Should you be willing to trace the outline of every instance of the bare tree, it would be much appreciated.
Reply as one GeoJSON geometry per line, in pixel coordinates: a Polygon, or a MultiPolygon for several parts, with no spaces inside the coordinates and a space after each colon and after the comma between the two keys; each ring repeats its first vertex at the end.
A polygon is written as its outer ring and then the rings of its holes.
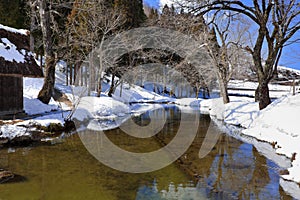
{"type": "MultiPolygon", "coordinates": [[[[196,78],[200,74],[199,69],[194,66],[200,66],[206,69],[211,69],[203,65],[210,64],[208,53],[205,50],[195,51],[196,47],[195,40],[193,40],[188,36],[177,31],[156,27],[144,27],[146,28],[133,29],[119,34],[113,37],[111,41],[107,40],[105,42],[105,60],[107,61],[106,68],[109,68],[109,73],[116,74],[120,79],[126,72],[135,74],[135,66],[145,65],[147,66],[150,74],[154,74],[151,67],[150,63],[155,64],[164,68],[168,65],[169,67],[180,71],[177,67],[183,66],[181,69],[188,73],[182,73],[185,78],[193,85],[193,81],[200,81],[201,78],[196,78]],[[195,56],[201,57],[198,63],[191,63],[195,60],[195,56]],[[198,52],[198,55],[194,54],[198,52]]],[[[172,86],[169,82],[174,75],[157,71],[158,72],[157,77],[153,75],[157,79],[163,78],[162,83],[163,87],[167,89],[168,85],[172,86]],[[164,75],[160,77],[159,73],[164,75]]],[[[141,85],[145,79],[138,78],[141,85]]],[[[176,89],[177,85],[172,85],[175,87],[168,87],[172,90],[176,89]]],[[[132,79],[140,77],[138,73],[132,79]]],[[[144,73],[143,73],[144,77],[149,74],[144,73]]],[[[153,88],[157,88],[155,85],[153,88]]]]}
{"type": "MultiPolygon", "coordinates": [[[[213,62],[214,72],[217,76],[218,81],[221,95],[224,103],[228,103],[229,99],[227,89],[228,82],[229,82],[234,71],[234,65],[233,61],[239,60],[234,52],[229,50],[229,48],[233,49],[232,47],[238,48],[238,44],[242,42],[244,31],[235,32],[234,35],[236,37],[230,37],[232,32],[231,31],[232,28],[238,24],[233,23],[234,19],[231,13],[219,12],[213,16],[211,20],[205,20],[203,16],[199,14],[192,12],[186,13],[183,7],[178,7],[182,10],[178,13],[173,5],[170,10],[169,6],[165,6],[159,23],[160,26],[165,27],[172,28],[188,35],[192,37],[201,44],[205,46],[213,62]],[[219,19],[217,24],[215,19],[219,19]]],[[[211,78],[209,79],[206,78],[206,82],[211,81],[211,78]]]]}
{"type": "MultiPolygon", "coordinates": [[[[196,41],[198,45],[195,44],[193,47],[195,52],[206,46],[205,35],[206,24],[204,22],[202,17],[190,14],[183,11],[178,12],[174,6],[170,6],[165,5],[163,9],[162,13],[158,20],[150,20],[147,22],[151,25],[157,26],[174,30],[186,35],[196,41]]],[[[215,79],[215,74],[211,68],[207,65],[211,65],[212,63],[205,65],[198,63],[193,63],[192,65],[184,62],[176,66],[176,70],[179,70],[189,81],[193,86],[197,98],[200,89],[202,88],[206,91],[208,90],[209,86],[215,79]]],[[[199,60],[203,59],[203,54],[199,55],[194,55],[192,60],[199,60]]],[[[176,40],[176,38],[173,39],[176,40]]]]}
{"type": "Polygon", "coordinates": [[[235,14],[231,12],[223,12],[219,11],[212,16],[211,20],[207,19],[206,22],[208,28],[205,31],[207,45],[206,46],[214,63],[216,69],[219,85],[221,95],[224,103],[229,103],[228,88],[228,84],[233,75],[237,69],[237,67],[241,67],[239,64],[247,57],[241,57],[241,51],[244,51],[240,46],[244,45],[248,43],[245,38],[250,27],[247,25],[246,21],[242,21],[243,25],[237,21],[235,14]]]}
{"type": "Polygon", "coordinates": [[[121,30],[122,26],[126,21],[125,17],[122,14],[117,8],[107,6],[104,0],[93,1],[89,1],[77,0],[75,5],[69,18],[68,28],[70,35],[70,41],[69,41],[71,48],[75,49],[76,53],[82,56],[78,56],[81,58],[89,59],[89,95],[92,89],[97,91],[97,96],[100,97],[101,91],[102,74],[104,69],[105,62],[103,52],[103,44],[106,39],[113,34],[115,34],[121,30]],[[96,63],[99,66],[95,66],[96,63]]]}
{"type": "Polygon", "coordinates": [[[255,68],[259,84],[256,93],[256,100],[259,101],[259,108],[263,109],[271,103],[269,92],[268,84],[276,73],[278,64],[284,47],[290,44],[300,40],[300,38],[293,38],[296,32],[298,32],[300,28],[300,2],[296,0],[264,0],[260,1],[256,0],[252,0],[251,3],[243,3],[242,1],[226,0],[200,1],[191,0],[189,4],[185,4],[185,8],[198,12],[202,14],[206,13],[217,12],[221,10],[226,10],[234,12],[247,17],[255,23],[258,29],[258,31],[253,47],[247,46],[244,48],[251,53],[255,68]],[[264,59],[263,52],[266,51],[266,56],[264,59]],[[192,2],[194,4],[190,6],[192,2]]]}

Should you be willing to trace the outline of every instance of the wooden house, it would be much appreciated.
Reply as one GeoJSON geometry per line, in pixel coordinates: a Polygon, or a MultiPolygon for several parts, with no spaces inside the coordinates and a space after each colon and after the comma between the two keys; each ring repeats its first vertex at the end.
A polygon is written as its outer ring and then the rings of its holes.
{"type": "Polygon", "coordinates": [[[0,118],[3,118],[5,116],[13,116],[23,112],[23,77],[42,77],[43,75],[42,69],[39,67],[34,58],[33,54],[29,51],[30,47],[30,39],[29,32],[24,30],[19,30],[4,26],[0,24],[0,118]]]}

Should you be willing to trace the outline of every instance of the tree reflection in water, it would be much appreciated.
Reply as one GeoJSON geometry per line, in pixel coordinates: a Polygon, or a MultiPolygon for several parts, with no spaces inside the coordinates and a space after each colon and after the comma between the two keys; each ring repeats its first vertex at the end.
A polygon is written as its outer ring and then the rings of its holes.
{"type": "MultiPolygon", "coordinates": [[[[215,199],[279,199],[282,194],[282,189],[279,184],[278,167],[259,153],[252,145],[244,143],[221,132],[217,125],[210,126],[216,133],[220,135],[218,141],[207,156],[199,160],[198,154],[199,150],[202,145],[210,123],[213,123],[209,116],[201,115],[200,118],[201,123],[198,129],[198,133],[193,143],[188,150],[177,162],[178,166],[193,177],[193,179],[197,181],[197,189],[206,188],[207,197],[215,199]]],[[[174,119],[169,119],[168,124],[162,132],[157,137],[163,144],[167,144],[173,137],[178,127],[178,116],[174,119]]],[[[174,113],[170,112],[170,116],[174,115],[174,113]]],[[[215,142],[207,140],[209,142],[215,142]]]]}

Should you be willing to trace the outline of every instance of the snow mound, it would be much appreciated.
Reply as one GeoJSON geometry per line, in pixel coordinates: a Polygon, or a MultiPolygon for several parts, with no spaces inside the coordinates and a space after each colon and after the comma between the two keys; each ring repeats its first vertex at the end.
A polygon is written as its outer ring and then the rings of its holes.
{"type": "Polygon", "coordinates": [[[130,112],[130,111],[129,107],[125,104],[114,99],[109,97],[102,97],[100,98],[96,97],[82,97],[79,102],[78,106],[73,115],[72,118],[81,121],[83,121],[87,119],[97,119],[114,118],[121,117],[125,115],[130,112]]]}
{"type": "Polygon", "coordinates": [[[59,106],[59,104],[52,99],[51,99],[49,104],[48,105],[43,103],[39,100],[37,98],[39,92],[42,88],[43,84],[43,78],[24,78],[23,81],[23,85],[24,85],[23,89],[24,103],[24,109],[27,114],[30,115],[42,114],[48,112],[55,111],[53,110],[58,110],[59,106]]]}
{"type": "Polygon", "coordinates": [[[258,102],[254,102],[253,98],[242,97],[238,98],[234,97],[230,97],[231,102],[225,105],[224,117],[224,121],[228,124],[234,125],[241,126],[245,128],[248,128],[256,117],[259,115],[259,107],[258,102]]]}
{"type": "Polygon", "coordinates": [[[300,70],[295,69],[283,66],[278,66],[278,70],[286,70],[292,72],[293,72],[300,75],[300,70]]]}
{"type": "Polygon", "coordinates": [[[0,126],[0,138],[9,139],[11,140],[18,137],[25,136],[30,136],[30,134],[31,133],[27,132],[27,128],[21,127],[14,125],[2,125],[4,126],[0,126]]]}
{"type": "Polygon", "coordinates": [[[30,124],[37,124],[42,126],[46,126],[46,127],[50,125],[51,124],[59,124],[63,126],[65,122],[65,117],[69,115],[70,111],[64,111],[66,112],[62,112],[44,115],[39,117],[37,117],[31,120],[27,120],[22,122],[17,123],[16,125],[21,126],[30,126],[30,124]]]}
{"type": "Polygon", "coordinates": [[[173,98],[165,97],[158,94],[154,92],[149,91],[141,87],[135,85],[130,86],[127,84],[123,84],[122,88],[122,92],[120,86],[117,87],[113,95],[113,98],[117,100],[125,103],[138,102],[173,102],[174,100],[173,98]]]}
{"type": "Polygon", "coordinates": [[[177,99],[175,100],[175,104],[183,106],[198,107],[200,107],[200,102],[204,100],[203,99],[189,98],[180,98],[182,99],[177,99]]]}
{"type": "Polygon", "coordinates": [[[247,128],[251,125],[253,121],[259,114],[259,107],[257,102],[256,101],[255,103],[253,98],[243,97],[238,97],[230,96],[230,103],[229,103],[225,105],[223,104],[223,100],[222,98],[218,98],[214,99],[204,100],[200,102],[200,111],[203,113],[207,113],[215,117],[220,120],[223,120],[228,124],[239,126],[246,128],[247,128]]]}
{"type": "Polygon", "coordinates": [[[216,99],[211,99],[205,100],[200,102],[200,109],[201,113],[206,114],[210,114],[210,115],[215,117],[220,120],[223,120],[224,118],[224,111],[225,109],[222,98],[214,98],[216,99]]]}

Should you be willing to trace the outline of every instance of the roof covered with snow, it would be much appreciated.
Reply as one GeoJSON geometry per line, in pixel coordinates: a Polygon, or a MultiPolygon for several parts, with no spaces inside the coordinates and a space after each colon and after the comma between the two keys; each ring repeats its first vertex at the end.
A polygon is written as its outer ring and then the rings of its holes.
{"type": "Polygon", "coordinates": [[[41,77],[43,76],[41,68],[37,64],[32,53],[29,51],[30,47],[29,36],[29,31],[24,30],[20,30],[4,26],[0,24],[0,75],[19,75],[31,77],[41,77]]]}

